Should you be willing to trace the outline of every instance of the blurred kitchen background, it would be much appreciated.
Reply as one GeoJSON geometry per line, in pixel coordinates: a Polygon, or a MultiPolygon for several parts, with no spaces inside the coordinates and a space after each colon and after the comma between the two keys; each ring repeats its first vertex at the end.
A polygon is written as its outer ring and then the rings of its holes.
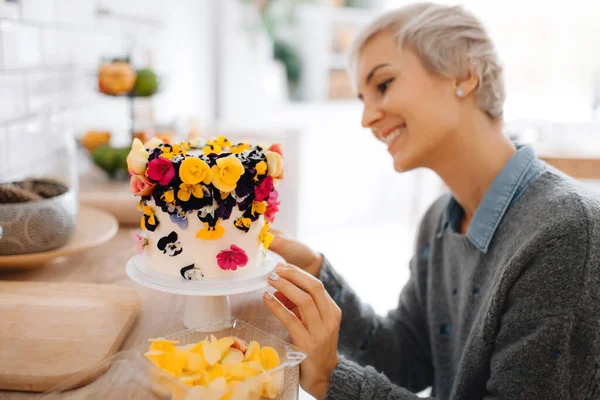
{"type": "MultiPolygon", "coordinates": [[[[354,98],[345,70],[345,51],[358,29],[379,12],[406,4],[412,1],[324,0],[0,0],[0,183],[18,179],[25,166],[38,165],[44,169],[52,147],[38,138],[71,133],[79,140],[77,165],[82,192],[94,179],[115,183],[90,155],[90,137],[110,137],[111,147],[129,146],[132,134],[186,137],[191,133],[205,136],[225,132],[280,132],[285,143],[287,202],[284,228],[327,255],[364,299],[382,314],[395,305],[400,288],[406,280],[416,226],[427,205],[445,189],[427,170],[398,175],[384,147],[360,126],[361,104],[354,98]],[[136,69],[147,68],[157,75],[158,91],[146,97],[109,96],[98,91],[97,76],[101,61],[127,58],[136,69]]],[[[542,0],[516,1],[465,0],[461,2],[485,21],[505,63],[508,98],[505,110],[508,133],[522,141],[534,143],[539,152],[570,173],[593,184],[600,172],[600,2],[587,0],[542,0]]]]}

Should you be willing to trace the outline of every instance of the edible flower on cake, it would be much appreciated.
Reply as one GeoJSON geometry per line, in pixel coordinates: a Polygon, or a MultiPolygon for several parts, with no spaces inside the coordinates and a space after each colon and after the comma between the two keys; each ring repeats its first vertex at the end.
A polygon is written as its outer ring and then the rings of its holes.
{"type": "Polygon", "coordinates": [[[212,179],[211,170],[207,163],[204,161],[194,157],[188,157],[183,160],[180,166],[179,171],[179,176],[182,181],[187,184],[191,185],[195,185],[201,182],[206,185],[210,184],[212,179]]]}
{"type": "Polygon", "coordinates": [[[211,169],[212,173],[212,181],[214,186],[222,192],[230,192],[234,190],[238,181],[245,171],[243,164],[238,158],[232,155],[216,159],[216,165],[213,165],[211,169]]]}
{"type": "Polygon", "coordinates": [[[175,171],[174,169],[173,164],[170,160],[160,157],[162,158],[156,158],[148,163],[147,176],[158,183],[162,186],[166,186],[171,182],[175,175],[175,171]]]}
{"type": "Polygon", "coordinates": [[[218,220],[213,224],[209,224],[211,223],[206,222],[204,228],[197,233],[195,236],[204,240],[214,240],[219,238],[223,235],[225,230],[219,223],[220,220],[218,220]]]}
{"type": "Polygon", "coordinates": [[[133,174],[130,179],[130,191],[137,196],[149,196],[153,191],[156,185],[156,184],[146,177],[147,176],[141,175],[133,174]]]}
{"type": "Polygon", "coordinates": [[[283,160],[280,154],[276,152],[267,150],[265,154],[267,161],[268,169],[270,177],[271,175],[275,179],[281,179],[283,172],[283,160]]]}
{"type": "Polygon", "coordinates": [[[145,174],[149,156],[148,152],[140,140],[136,138],[133,142],[131,151],[130,152],[126,159],[128,169],[136,174],[141,175],[145,174]]]}
{"type": "Polygon", "coordinates": [[[270,245],[274,238],[273,234],[269,232],[269,224],[267,223],[266,222],[262,229],[259,236],[259,239],[265,249],[268,249],[270,245]]]}

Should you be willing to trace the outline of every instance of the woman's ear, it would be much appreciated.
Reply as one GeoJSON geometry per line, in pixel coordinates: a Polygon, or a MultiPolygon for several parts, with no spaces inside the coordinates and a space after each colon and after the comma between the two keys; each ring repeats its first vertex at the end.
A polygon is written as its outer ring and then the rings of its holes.
{"type": "Polygon", "coordinates": [[[479,79],[473,71],[469,70],[466,78],[462,79],[456,79],[454,85],[455,92],[458,97],[465,97],[473,92],[477,87],[479,83],[479,79]]]}

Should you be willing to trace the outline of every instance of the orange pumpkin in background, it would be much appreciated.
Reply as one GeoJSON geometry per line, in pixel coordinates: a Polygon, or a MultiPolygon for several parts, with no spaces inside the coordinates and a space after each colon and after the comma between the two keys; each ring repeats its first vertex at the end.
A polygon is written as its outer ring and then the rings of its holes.
{"type": "Polygon", "coordinates": [[[99,90],[103,93],[111,95],[117,95],[130,93],[132,90],[136,81],[136,72],[130,64],[126,62],[113,62],[111,63],[104,63],[99,67],[98,76],[98,84],[99,90]]]}

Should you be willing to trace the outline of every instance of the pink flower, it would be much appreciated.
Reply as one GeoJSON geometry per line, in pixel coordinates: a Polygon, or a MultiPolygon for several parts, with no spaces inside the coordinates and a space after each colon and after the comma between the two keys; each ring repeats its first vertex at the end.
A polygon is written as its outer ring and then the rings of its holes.
{"type": "Polygon", "coordinates": [[[231,245],[229,250],[224,250],[220,251],[217,257],[218,264],[221,269],[226,270],[231,270],[235,271],[239,267],[244,267],[248,261],[248,257],[245,251],[239,247],[235,245],[231,245]]]}
{"type": "Polygon", "coordinates": [[[175,176],[175,170],[171,161],[160,157],[149,162],[148,165],[147,175],[153,180],[164,186],[168,185],[175,176]]]}
{"type": "Polygon", "coordinates": [[[278,200],[278,193],[276,189],[273,189],[267,201],[267,207],[266,211],[264,215],[266,220],[270,223],[273,223],[276,214],[279,210],[279,207],[280,203],[278,200]]]}
{"type": "Polygon", "coordinates": [[[132,237],[134,241],[135,245],[135,253],[139,255],[143,253],[144,249],[148,244],[148,240],[138,232],[132,232],[132,237]]]}
{"type": "Polygon", "coordinates": [[[146,196],[150,195],[156,186],[157,185],[144,176],[138,175],[133,174],[130,178],[130,190],[134,195],[139,196],[146,196]]]}
{"type": "Polygon", "coordinates": [[[273,144],[267,149],[269,150],[278,153],[283,159],[283,154],[281,146],[281,144],[277,143],[273,144]]]}
{"type": "Polygon", "coordinates": [[[259,202],[264,200],[267,196],[269,196],[271,192],[274,188],[273,179],[271,176],[266,176],[261,182],[255,189],[255,200],[259,202]]]}

